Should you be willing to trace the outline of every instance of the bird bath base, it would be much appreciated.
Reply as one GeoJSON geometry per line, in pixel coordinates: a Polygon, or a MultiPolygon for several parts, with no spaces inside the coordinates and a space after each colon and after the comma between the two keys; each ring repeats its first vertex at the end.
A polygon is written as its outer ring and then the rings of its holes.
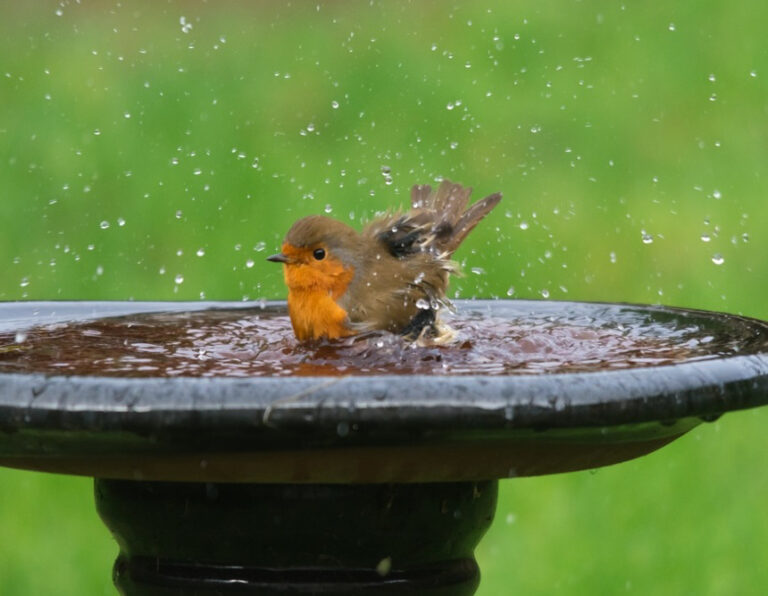
{"type": "Polygon", "coordinates": [[[121,551],[114,568],[114,582],[124,595],[217,594],[383,594],[472,595],[479,582],[479,570],[472,552],[491,522],[496,505],[497,481],[451,483],[344,485],[171,483],[97,479],[95,486],[97,510],[119,543],[121,551]]]}
{"type": "Polygon", "coordinates": [[[768,404],[768,323],[724,314],[645,306],[515,301],[471,301],[458,304],[466,329],[483,332],[456,347],[415,350],[396,342],[298,348],[289,340],[264,341],[282,315],[284,336],[290,338],[284,303],[245,308],[241,304],[163,303],[0,303],[0,466],[94,476],[97,510],[121,546],[113,579],[125,595],[240,594],[382,594],[469,595],[477,589],[480,574],[472,552],[494,518],[498,478],[556,473],[615,464],[656,450],[701,423],[729,411],[768,404]],[[514,341],[503,342],[509,329],[517,329],[514,341]],[[349,370],[350,361],[364,368],[349,370]]]}

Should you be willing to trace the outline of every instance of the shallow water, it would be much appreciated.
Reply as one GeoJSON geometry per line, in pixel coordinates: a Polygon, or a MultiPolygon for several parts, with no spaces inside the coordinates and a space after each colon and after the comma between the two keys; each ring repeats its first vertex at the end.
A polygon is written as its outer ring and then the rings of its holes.
{"type": "Polygon", "coordinates": [[[479,312],[447,317],[448,324],[458,333],[451,345],[420,347],[408,343],[398,336],[385,333],[330,342],[299,344],[294,338],[287,315],[267,309],[224,309],[181,313],[142,314],[36,327],[20,333],[0,332],[0,372],[38,372],[53,374],[129,377],[222,376],[226,377],[390,374],[489,375],[544,374],[655,366],[735,354],[739,352],[741,340],[731,333],[714,334],[684,317],[661,316],[639,310],[597,312],[587,316],[584,312],[532,313],[504,319],[479,312]]]}

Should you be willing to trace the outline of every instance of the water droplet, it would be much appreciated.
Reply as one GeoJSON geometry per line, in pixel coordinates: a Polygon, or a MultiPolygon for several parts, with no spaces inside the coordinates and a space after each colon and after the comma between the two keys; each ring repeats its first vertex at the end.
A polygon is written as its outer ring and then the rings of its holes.
{"type": "Polygon", "coordinates": [[[670,23],[668,26],[668,30],[671,31],[675,31],[676,29],[676,27],[674,23],[670,23]]]}
{"type": "Polygon", "coordinates": [[[248,259],[245,264],[248,269],[252,268],[255,265],[254,260],[250,259],[248,259]]]}
{"type": "Polygon", "coordinates": [[[343,421],[337,424],[337,435],[340,437],[345,437],[349,434],[350,428],[348,423],[343,421]]]}
{"type": "Polygon", "coordinates": [[[641,233],[642,242],[645,244],[651,244],[653,241],[653,236],[643,230],[641,233]]]}
{"type": "Polygon", "coordinates": [[[311,122],[307,124],[306,129],[309,132],[313,132],[315,129],[315,124],[311,122]]]}
{"type": "Polygon", "coordinates": [[[416,307],[423,310],[428,310],[430,309],[430,305],[428,301],[422,298],[419,298],[416,302],[416,307]]]}
{"type": "Polygon", "coordinates": [[[117,220],[118,226],[121,227],[125,226],[126,222],[126,221],[124,218],[120,217],[117,220]]]}
{"type": "Polygon", "coordinates": [[[102,135],[100,129],[96,129],[93,131],[93,135],[96,136],[102,135]]]}
{"type": "Polygon", "coordinates": [[[131,114],[129,112],[125,112],[127,113],[124,113],[124,117],[125,119],[129,119],[131,118],[131,114]]]}
{"type": "Polygon", "coordinates": [[[722,198],[722,195],[720,191],[716,189],[715,189],[712,194],[713,198],[718,199],[718,200],[722,198]]]}
{"type": "Polygon", "coordinates": [[[487,272],[481,267],[472,267],[470,270],[472,274],[479,275],[483,275],[487,272]]]}
{"type": "Polygon", "coordinates": [[[255,244],[253,248],[254,251],[259,252],[263,251],[266,247],[266,243],[264,241],[260,241],[255,244]]]}
{"type": "Polygon", "coordinates": [[[512,296],[515,294],[515,290],[514,286],[511,286],[507,289],[506,294],[508,296],[512,296]]]}
{"type": "Polygon", "coordinates": [[[611,263],[616,263],[617,261],[617,256],[615,252],[611,251],[609,254],[609,259],[611,263]]]}
{"type": "Polygon", "coordinates": [[[519,228],[524,231],[528,229],[529,228],[529,224],[527,222],[523,221],[519,223],[519,228]]]}
{"type": "Polygon", "coordinates": [[[184,279],[183,275],[179,274],[177,274],[174,279],[174,283],[177,285],[179,285],[183,283],[184,279]]]}
{"type": "Polygon", "coordinates": [[[171,165],[175,165],[174,166],[179,164],[179,160],[178,157],[174,157],[176,156],[172,157],[170,161],[171,165]]]}
{"type": "Polygon", "coordinates": [[[183,213],[181,210],[177,210],[175,213],[175,218],[177,219],[181,219],[182,215],[183,217],[183,213]]]}
{"type": "Polygon", "coordinates": [[[706,243],[710,242],[711,238],[711,237],[709,234],[705,233],[703,233],[700,238],[701,238],[701,241],[706,243]]]}
{"type": "Polygon", "coordinates": [[[193,171],[193,175],[197,175],[195,176],[201,175],[202,171],[200,168],[195,168],[193,171]]]}
{"type": "Polygon", "coordinates": [[[716,265],[722,265],[724,262],[724,257],[719,253],[715,253],[712,257],[712,262],[716,265]]]}
{"type": "Polygon", "coordinates": [[[331,103],[331,107],[334,109],[338,109],[339,107],[339,102],[335,100],[334,99],[331,103]]]}
{"type": "Polygon", "coordinates": [[[332,206],[330,204],[326,204],[324,208],[324,212],[328,214],[330,214],[333,210],[332,206]]]}
{"type": "Polygon", "coordinates": [[[19,344],[24,342],[27,338],[27,334],[23,331],[17,331],[15,335],[14,343],[19,344]]]}
{"type": "Polygon", "coordinates": [[[252,163],[251,166],[252,168],[257,169],[259,166],[259,158],[257,157],[255,158],[254,158],[252,163]]]}
{"type": "Polygon", "coordinates": [[[99,224],[101,229],[106,229],[110,227],[110,225],[108,221],[104,220],[99,224]]]}
{"type": "Polygon", "coordinates": [[[708,80],[711,82],[716,82],[716,78],[715,74],[711,74],[708,76],[708,80]]]}
{"type": "Polygon", "coordinates": [[[29,280],[27,277],[23,277],[20,281],[20,287],[24,288],[25,287],[29,286],[29,280]]]}
{"type": "Polygon", "coordinates": [[[540,292],[541,296],[545,299],[548,299],[550,295],[550,292],[546,289],[542,289],[540,292]]]}
{"type": "Polygon", "coordinates": [[[391,557],[386,557],[381,559],[376,566],[376,571],[379,576],[384,577],[390,573],[392,565],[392,561],[391,557]]]}
{"type": "Polygon", "coordinates": [[[749,241],[749,234],[745,232],[745,233],[742,234],[742,241],[746,243],[747,242],[749,241]]]}
{"type": "Polygon", "coordinates": [[[196,251],[196,255],[199,257],[201,257],[205,255],[205,251],[204,248],[200,248],[196,251]]]}
{"type": "Polygon", "coordinates": [[[187,21],[185,16],[180,16],[179,21],[183,33],[188,34],[191,30],[193,27],[191,23],[187,22],[187,21]]]}

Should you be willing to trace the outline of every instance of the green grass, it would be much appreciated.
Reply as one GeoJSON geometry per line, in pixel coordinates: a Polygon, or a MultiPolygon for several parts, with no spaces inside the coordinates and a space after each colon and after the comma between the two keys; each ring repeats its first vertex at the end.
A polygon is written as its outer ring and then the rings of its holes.
{"type": "MultiPolygon", "coordinates": [[[[768,91],[768,46],[763,42],[767,5],[683,1],[666,7],[594,2],[514,3],[366,2],[316,3],[65,3],[58,17],[56,5],[0,8],[0,299],[252,299],[285,295],[278,269],[263,261],[296,217],[325,210],[356,225],[392,205],[405,203],[410,185],[444,176],[474,186],[478,195],[502,190],[505,202],[473,234],[457,256],[482,274],[469,273],[451,288],[463,297],[513,296],[662,303],[735,312],[768,319],[768,237],[760,232],[768,220],[765,120],[768,91]],[[393,184],[386,185],[381,166],[392,168],[393,184]],[[193,28],[182,32],[181,15],[193,28]]],[[[480,594],[535,593],[645,593],[760,594],[768,585],[764,564],[768,535],[763,508],[766,485],[757,455],[765,451],[765,412],[731,414],[645,459],[597,472],[504,482],[497,522],[478,552],[485,574],[480,594]]],[[[3,594],[110,594],[109,567],[117,549],[93,512],[90,481],[3,470],[0,474],[0,580],[3,594]]]]}

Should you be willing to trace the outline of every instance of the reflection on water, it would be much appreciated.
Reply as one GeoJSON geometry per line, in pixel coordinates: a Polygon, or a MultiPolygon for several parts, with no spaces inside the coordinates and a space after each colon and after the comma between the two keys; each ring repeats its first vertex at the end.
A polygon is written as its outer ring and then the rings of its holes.
{"type": "Polygon", "coordinates": [[[532,313],[504,319],[474,312],[451,317],[448,322],[458,333],[456,342],[447,346],[418,347],[388,333],[303,345],[296,342],[285,313],[256,309],[226,309],[181,313],[141,314],[66,324],[55,324],[0,334],[0,371],[131,377],[218,376],[243,377],[253,376],[324,375],[423,374],[457,375],[478,374],[501,375],[588,371],[661,365],[738,353],[741,339],[730,333],[714,334],[684,317],[662,317],[639,311],[532,313]]]}

